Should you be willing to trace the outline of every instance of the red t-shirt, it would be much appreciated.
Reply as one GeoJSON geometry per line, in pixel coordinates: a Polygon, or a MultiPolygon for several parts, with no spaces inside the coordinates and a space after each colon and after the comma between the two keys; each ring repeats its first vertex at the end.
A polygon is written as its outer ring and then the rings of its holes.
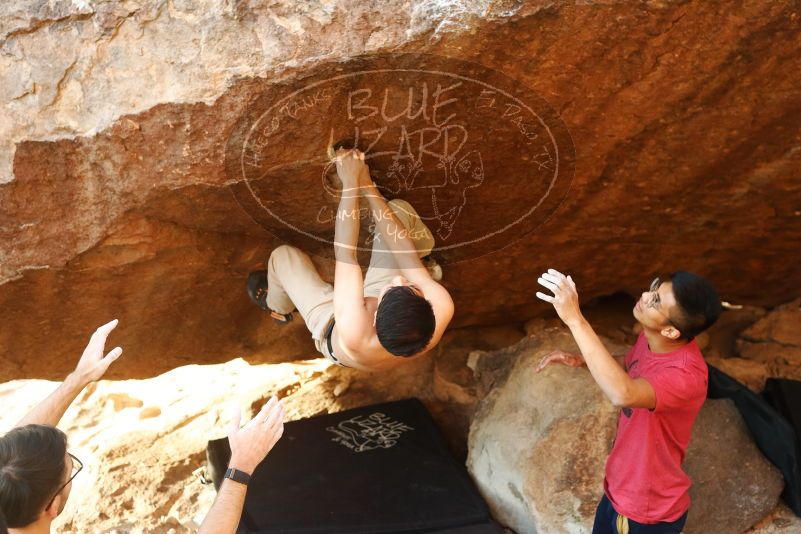
{"type": "Polygon", "coordinates": [[[677,521],[690,507],[689,489],[692,483],[681,467],[691,435],[693,424],[706,398],[708,378],[708,369],[695,340],[670,353],[652,353],[643,333],[627,354],[625,364],[629,377],[646,379],[655,391],[656,401],[654,410],[642,408],[624,408],[619,415],[615,443],[606,464],[604,491],[617,512],[637,522],[647,524],[677,521]]]}

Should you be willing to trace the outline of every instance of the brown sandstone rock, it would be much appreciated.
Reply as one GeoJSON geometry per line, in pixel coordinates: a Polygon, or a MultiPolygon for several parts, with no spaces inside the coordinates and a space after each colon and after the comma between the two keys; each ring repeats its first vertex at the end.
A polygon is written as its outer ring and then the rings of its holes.
{"type": "Polygon", "coordinates": [[[601,485],[604,462],[614,435],[615,410],[604,398],[586,371],[557,366],[547,368],[540,375],[533,372],[540,358],[553,349],[576,350],[572,338],[564,329],[550,328],[533,335],[504,350],[481,354],[476,371],[480,382],[490,391],[481,403],[471,426],[468,445],[468,468],[497,519],[517,532],[556,532],[587,528],[586,521],[593,513],[602,489],[601,485]]]}
{"type": "Polygon", "coordinates": [[[726,399],[707,401],[698,416],[683,467],[693,482],[690,492],[692,503],[688,520],[684,530],[687,534],[713,532],[739,534],[759,521],[777,506],[784,484],[781,474],[759,451],[751,438],[750,433],[733,403],[726,399]]]}
{"type": "Polygon", "coordinates": [[[797,299],[775,309],[755,323],[741,334],[743,338],[758,341],[764,341],[768,340],[780,344],[801,347],[801,299],[797,299]]]}
{"type": "Polygon", "coordinates": [[[763,362],[751,360],[743,358],[730,358],[708,357],[706,359],[708,364],[717,368],[745,385],[751,390],[757,393],[761,392],[764,388],[767,379],[770,375],[767,365],[763,362]]]}
{"type": "Polygon", "coordinates": [[[771,376],[794,379],[801,379],[801,309],[799,305],[800,301],[796,300],[779,307],[769,313],[743,332],[737,342],[737,349],[742,357],[752,361],[763,363],[767,368],[771,376]]]}
{"type": "MultiPolygon", "coordinates": [[[[491,384],[491,390],[479,405],[469,436],[468,467],[497,518],[519,533],[554,532],[590,532],[596,504],[601,497],[604,465],[615,435],[616,412],[586,370],[554,366],[536,375],[533,370],[542,355],[555,348],[571,350],[573,343],[567,331],[543,330],[540,335],[530,336],[509,349],[481,354],[476,364],[480,384],[491,384]],[[481,378],[482,372],[491,375],[490,379],[481,378]]],[[[783,485],[780,474],[761,454],[753,443],[737,411],[728,400],[707,401],[696,424],[685,464],[686,469],[694,484],[691,495],[694,503],[685,533],[715,532],[740,534],[776,507],[783,485]]]]}
{"type": "Polygon", "coordinates": [[[437,402],[447,409],[449,416],[440,418],[439,423],[445,432],[452,450],[463,461],[467,455],[467,435],[478,402],[481,398],[475,374],[467,364],[472,349],[494,350],[512,345],[521,339],[523,333],[519,327],[511,326],[490,327],[461,329],[447,332],[440,346],[435,350],[432,391],[419,393],[427,397],[432,393],[437,402]]]}
{"type": "Polygon", "coordinates": [[[743,340],[738,340],[738,348],[743,358],[750,360],[764,363],[767,367],[771,376],[794,379],[801,379],[801,347],[796,347],[783,345],[776,343],[766,342],[754,343],[743,340]]]}
{"type": "MultiPolygon", "coordinates": [[[[576,149],[574,178],[558,182],[530,227],[504,235],[469,261],[455,262],[466,249],[442,250],[446,284],[457,302],[456,325],[522,321],[548,309],[534,297],[536,275],[552,265],[575,275],[583,300],[619,289],[636,295],[657,271],[680,266],[710,276],[727,299],[772,306],[797,288],[801,210],[799,206],[799,86],[792,73],[801,71],[799,13],[792,2],[722,4],[713,2],[569,3],[416,0],[377,5],[358,1],[241,3],[157,1],[55,3],[30,0],[0,6],[0,281],[0,306],[3,310],[1,375],[60,378],[94,326],[116,315],[123,322],[116,339],[138,355],[116,369],[114,376],[151,376],[188,362],[221,362],[242,354],[253,361],[285,361],[315,355],[303,328],[278,329],[244,297],[243,278],[287,235],[253,220],[231,193],[243,184],[226,173],[226,145],[241,119],[262,96],[274,100],[340,73],[383,64],[379,52],[432,53],[478,63],[514,79],[517,91],[544,99],[548,125],[565,124],[576,149]],[[741,274],[758,273],[759,283],[741,274]]],[[[483,157],[484,184],[467,192],[468,203],[452,232],[468,235],[515,214],[527,197],[541,163],[514,142],[498,115],[464,123],[478,129],[464,152],[498,144],[483,157]]],[[[300,217],[331,200],[321,191],[319,169],[301,161],[319,157],[330,128],[346,123],[341,109],[309,114],[310,121],[287,128],[269,159],[283,166],[265,181],[277,204],[300,217]]],[[[375,97],[408,81],[397,76],[376,74],[371,81],[375,97]]],[[[390,91],[389,110],[403,108],[405,92],[390,91]]],[[[442,191],[442,202],[454,202],[464,190],[442,191]]]]}
{"type": "Polygon", "coordinates": [[[725,309],[717,321],[707,332],[709,336],[709,346],[704,352],[705,357],[731,358],[737,355],[736,343],[737,339],[742,332],[768,312],[763,308],[752,306],[741,306],[743,307],[725,309]]]}
{"type": "Polygon", "coordinates": [[[801,531],[801,518],[797,517],[782,501],[775,510],[751,529],[745,534],[794,534],[801,531]]]}

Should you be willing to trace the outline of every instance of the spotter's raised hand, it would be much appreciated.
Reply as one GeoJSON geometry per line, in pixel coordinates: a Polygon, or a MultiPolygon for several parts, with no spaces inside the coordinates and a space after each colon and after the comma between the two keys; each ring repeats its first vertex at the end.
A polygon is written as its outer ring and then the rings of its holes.
{"type": "Polygon", "coordinates": [[[98,380],[103,376],[111,364],[119,358],[122,353],[122,347],[115,347],[105,355],[105,344],[108,337],[111,332],[118,325],[118,320],[115,319],[97,328],[91,337],[75,369],[74,374],[79,380],[81,384],[85,385],[98,380]]]}
{"type": "Polygon", "coordinates": [[[582,319],[576,287],[571,276],[566,276],[560,272],[554,269],[548,269],[548,271],[542,274],[538,279],[538,283],[553,293],[553,296],[542,292],[537,292],[536,296],[541,299],[552,304],[562,321],[569,326],[576,323],[582,319]]]}

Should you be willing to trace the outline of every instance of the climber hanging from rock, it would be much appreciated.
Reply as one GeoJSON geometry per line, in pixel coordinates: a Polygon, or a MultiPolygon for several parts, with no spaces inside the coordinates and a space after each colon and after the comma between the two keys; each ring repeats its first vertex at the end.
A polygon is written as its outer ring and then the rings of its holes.
{"type": "Polygon", "coordinates": [[[265,270],[250,273],[248,281],[248,294],[253,301],[280,323],[289,322],[296,308],[304,319],[318,349],[323,355],[339,365],[365,370],[380,370],[395,366],[407,358],[425,353],[438,343],[453,315],[454,304],[447,290],[434,279],[441,277],[441,269],[434,263],[426,266],[421,259],[427,257],[434,246],[434,237],[410,203],[397,199],[387,202],[372,181],[363,153],[357,149],[340,147],[330,151],[343,187],[335,224],[335,278],[333,286],[322,279],[307,254],[292,246],[283,245],[272,251],[265,270]],[[359,233],[359,195],[367,199],[374,226],[372,253],[368,270],[364,278],[356,256],[359,233]]]}

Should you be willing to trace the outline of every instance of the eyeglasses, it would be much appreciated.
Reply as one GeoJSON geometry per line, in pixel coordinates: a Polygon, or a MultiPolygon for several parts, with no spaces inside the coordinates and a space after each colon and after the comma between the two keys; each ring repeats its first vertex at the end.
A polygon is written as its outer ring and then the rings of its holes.
{"type": "Polygon", "coordinates": [[[646,304],[646,307],[657,309],[661,302],[658,290],[662,283],[660,277],[656,277],[652,282],[649,288],[649,292],[651,295],[649,300],[646,304]]]}
{"type": "Polygon", "coordinates": [[[68,452],[67,454],[71,457],[72,461],[72,471],[70,476],[64,484],[60,486],[51,499],[45,509],[49,508],[53,503],[55,499],[65,487],[71,483],[71,482],[83,468],[82,462],[75,456],[68,452]]]}
{"type": "Polygon", "coordinates": [[[651,295],[649,301],[645,305],[646,307],[654,309],[667,320],[670,325],[675,327],[675,326],[668,315],[661,311],[659,307],[661,304],[661,298],[658,292],[658,290],[662,283],[660,277],[656,277],[652,282],[649,289],[651,295]]]}

